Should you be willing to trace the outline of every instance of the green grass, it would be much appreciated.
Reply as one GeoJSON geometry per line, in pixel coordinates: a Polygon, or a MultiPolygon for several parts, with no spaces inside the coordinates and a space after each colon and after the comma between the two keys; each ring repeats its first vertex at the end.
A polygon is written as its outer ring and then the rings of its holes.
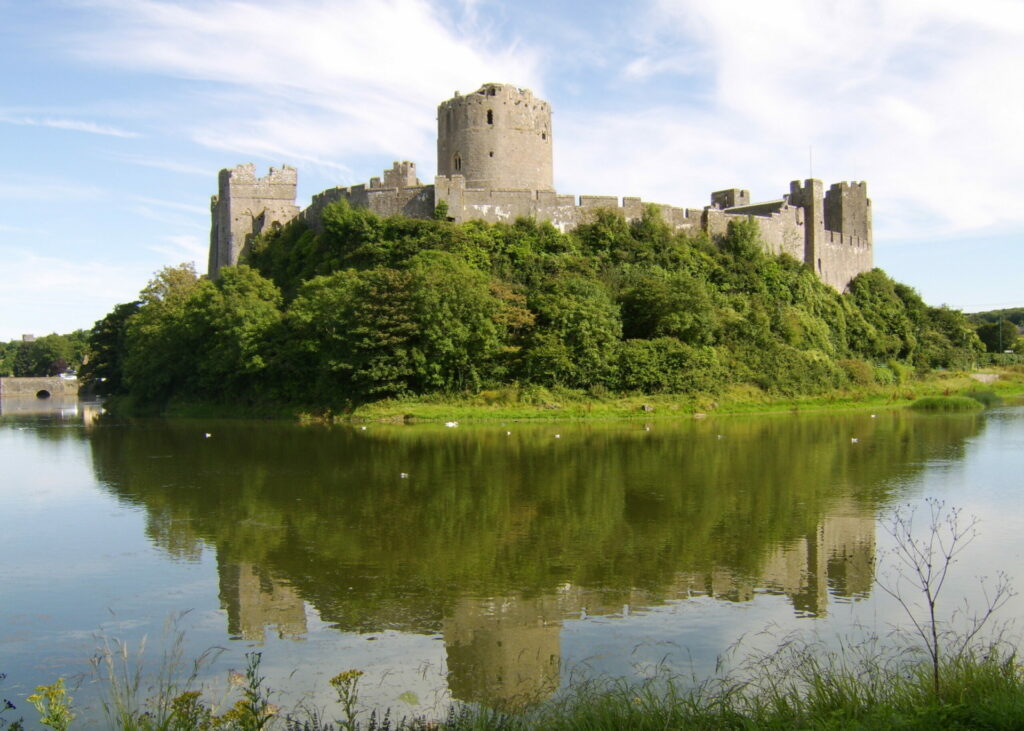
{"type": "Polygon", "coordinates": [[[340,418],[355,421],[421,422],[456,420],[463,421],[637,419],[689,418],[703,414],[747,414],[839,410],[903,408],[924,397],[945,397],[961,393],[977,407],[980,394],[987,393],[997,398],[1024,395],[1024,374],[1006,369],[998,381],[979,392],[978,383],[963,372],[938,372],[925,379],[895,386],[874,385],[837,390],[815,395],[790,397],[770,394],[753,386],[734,386],[717,395],[697,394],[620,395],[533,387],[520,390],[514,387],[463,395],[440,394],[400,399],[387,399],[360,406],[340,418]]]}
{"type": "MultiPolygon", "coordinates": [[[[475,393],[437,394],[380,400],[343,411],[269,403],[256,404],[174,401],[161,414],[189,418],[268,418],[331,422],[444,422],[449,420],[483,422],[528,420],[535,421],[608,420],[636,419],[649,420],[689,418],[712,415],[806,412],[840,410],[904,408],[921,398],[961,395],[990,407],[1000,399],[1024,395],[1024,368],[987,369],[1000,374],[999,380],[979,390],[979,383],[963,372],[936,372],[925,378],[902,384],[859,386],[812,395],[790,396],[769,393],[751,385],[734,385],[717,394],[680,394],[622,395],[599,390],[592,392],[559,388],[510,385],[475,393]]],[[[118,415],[155,415],[154,410],[140,410],[128,399],[121,397],[105,401],[108,410],[118,415]]]]}
{"type": "Polygon", "coordinates": [[[910,406],[913,410],[926,411],[959,412],[981,410],[985,408],[981,402],[975,399],[964,396],[930,396],[915,400],[910,406]]]}

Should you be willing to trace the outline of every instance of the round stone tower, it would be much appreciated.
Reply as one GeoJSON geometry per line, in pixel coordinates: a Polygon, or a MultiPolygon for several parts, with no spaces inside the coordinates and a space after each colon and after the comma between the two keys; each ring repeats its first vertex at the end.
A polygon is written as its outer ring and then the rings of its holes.
{"type": "Polygon", "coordinates": [[[466,187],[496,190],[530,190],[553,191],[551,113],[548,103],[533,96],[532,91],[505,84],[487,83],[474,93],[464,96],[458,94],[438,106],[437,170],[440,176],[461,175],[465,177],[466,187]]]}

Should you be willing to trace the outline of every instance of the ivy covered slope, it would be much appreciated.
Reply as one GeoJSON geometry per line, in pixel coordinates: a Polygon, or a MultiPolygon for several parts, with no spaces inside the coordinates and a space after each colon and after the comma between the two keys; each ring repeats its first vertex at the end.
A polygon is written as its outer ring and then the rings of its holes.
{"type": "Polygon", "coordinates": [[[786,396],[819,393],[844,386],[901,381],[913,370],[969,366],[983,348],[962,312],[926,306],[916,292],[876,269],[853,280],[848,294],[839,295],[796,260],[763,254],[754,224],[734,223],[721,241],[673,233],[652,210],[632,225],[610,211],[566,235],[549,225],[520,220],[513,225],[381,217],[341,202],[326,207],[317,227],[298,220],[255,239],[245,265],[224,269],[216,282],[198,278],[190,268],[165,269],[142,291],[140,304],[118,306],[93,332],[93,362],[111,391],[126,394],[137,404],[160,408],[172,400],[284,406],[331,412],[386,397],[434,393],[473,393],[506,385],[575,389],[591,393],[717,393],[738,383],[786,396]]]}

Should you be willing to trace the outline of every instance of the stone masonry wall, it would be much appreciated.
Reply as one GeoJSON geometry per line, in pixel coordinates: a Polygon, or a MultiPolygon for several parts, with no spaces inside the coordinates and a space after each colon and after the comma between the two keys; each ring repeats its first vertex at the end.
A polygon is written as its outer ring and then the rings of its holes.
{"type": "MultiPolygon", "coordinates": [[[[445,201],[448,205],[448,217],[457,222],[472,220],[512,223],[519,218],[531,218],[541,221],[549,221],[561,231],[565,232],[592,220],[597,209],[607,209],[617,212],[630,221],[640,219],[647,204],[635,196],[621,199],[614,196],[578,196],[557,194],[552,192],[513,190],[492,190],[467,188],[465,178],[459,175],[448,177],[439,176],[435,179],[434,194],[437,202],[445,201]]],[[[701,222],[701,211],[659,204],[655,204],[665,221],[677,230],[699,230],[701,222]]]]}
{"type": "Polygon", "coordinates": [[[534,97],[530,90],[503,84],[486,84],[472,94],[464,96],[457,94],[438,106],[437,176],[464,175],[467,187],[494,190],[530,190],[553,191],[551,111],[547,102],[534,97]]]}
{"type": "Polygon", "coordinates": [[[296,217],[300,210],[295,204],[297,181],[297,170],[286,165],[280,169],[270,168],[269,174],[261,178],[256,176],[254,164],[250,163],[219,171],[219,193],[211,198],[211,239],[208,271],[210,278],[215,278],[220,267],[237,264],[241,253],[251,237],[272,224],[282,224],[296,217]]]}
{"type": "Polygon", "coordinates": [[[6,377],[0,379],[0,397],[36,398],[40,392],[45,392],[49,396],[57,397],[66,396],[76,396],[79,392],[79,383],[77,379],[66,379],[58,377],[6,377]]]}
{"type": "Polygon", "coordinates": [[[812,265],[815,271],[823,281],[841,292],[845,290],[851,279],[860,273],[871,270],[873,266],[873,247],[867,239],[836,232],[826,231],[819,245],[817,259],[812,265]]]}
{"type": "Polygon", "coordinates": [[[366,208],[382,216],[392,216],[401,215],[414,218],[429,218],[433,216],[435,205],[433,186],[423,185],[415,176],[415,164],[408,161],[395,161],[391,170],[384,171],[382,180],[374,176],[368,185],[362,184],[356,186],[331,188],[314,196],[309,207],[301,213],[308,224],[318,229],[323,208],[333,202],[345,199],[352,206],[366,208]]]}
{"type": "Polygon", "coordinates": [[[757,223],[761,237],[767,251],[772,254],[777,255],[785,253],[799,261],[804,261],[804,250],[805,234],[802,208],[785,205],[775,212],[765,216],[731,211],[720,211],[710,207],[706,210],[702,225],[711,237],[724,236],[727,232],[729,220],[747,219],[757,223]]]}

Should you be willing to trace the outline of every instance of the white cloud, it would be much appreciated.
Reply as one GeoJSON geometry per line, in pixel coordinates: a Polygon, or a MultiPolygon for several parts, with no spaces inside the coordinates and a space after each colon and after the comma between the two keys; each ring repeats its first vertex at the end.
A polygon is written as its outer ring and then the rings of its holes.
{"type": "Polygon", "coordinates": [[[210,175],[210,169],[196,164],[190,164],[154,156],[116,153],[110,157],[132,164],[160,169],[173,172],[204,177],[208,179],[210,175]]]}
{"type": "Polygon", "coordinates": [[[195,263],[197,271],[204,271],[208,257],[209,241],[201,239],[198,235],[187,234],[163,236],[163,244],[149,245],[149,249],[160,254],[168,261],[173,261],[177,263],[191,261],[195,263]]]}
{"type": "Polygon", "coordinates": [[[0,115],[0,122],[23,126],[39,126],[65,130],[85,132],[92,134],[125,138],[140,137],[138,133],[128,131],[90,121],[69,119],[20,117],[16,116],[0,115]]]}
{"type": "Polygon", "coordinates": [[[78,184],[72,182],[51,179],[27,174],[22,176],[8,175],[0,179],[0,199],[11,200],[62,200],[92,200],[106,196],[108,192],[91,184],[78,184]]]}
{"type": "Polygon", "coordinates": [[[37,255],[24,250],[4,249],[4,286],[0,293],[0,340],[10,340],[24,333],[64,333],[80,328],[88,328],[107,313],[116,303],[132,301],[152,273],[133,266],[106,263],[87,259],[79,260],[37,255]]]}
{"type": "MultiPolygon", "coordinates": [[[[433,158],[434,107],[455,89],[472,90],[483,80],[508,80],[536,85],[539,75],[536,53],[486,33],[466,33],[465,23],[457,25],[426,0],[283,0],[274,3],[212,0],[199,6],[156,0],[93,0],[88,6],[109,11],[107,18],[93,30],[80,31],[67,40],[78,56],[96,63],[121,66],[220,85],[208,89],[186,121],[193,139],[218,148],[289,160],[310,160],[326,165],[352,153],[433,158]]],[[[476,14],[475,3],[467,4],[465,13],[476,14]]]]}
{"type": "Polygon", "coordinates": [[[1016,173],[1024,164],[1024,74],[1024,5],[1003,0],[984,0],[968,5],[954,1],[892,0],[856,3],[791,0],[775,3],[708,3],[695,0],[655,0],[641,27],[634,60],[623,69],[624,76],[638,81],[656,75],[659,85],[672,75],[685,76],[702,63],[711,81],[709,104],[699,109],[652,109],[644,113],[614,114],[561,126],[555,132],[573,148],[562,153],[576,167],[572,178],[614,178],[624,171],[644,170],[647,188],[675,203],[704,205],[708,184],[749,186],[756,197],[775,197],[791,179],[807,177],[808,146],[813,146],[814,176],[827,180],[867,179],[874,199],[876,232],[895,237],[923,236],[1024,223],[1024,211],[1009,202],[1024,196],[1024,183],[1016,173]],[[701,198],[681,200],[678,191],[687,190],[698,173],[712,176],[695,180],[702,188],[701,198]],[[586,147],[604,141],[606,153],[588,165],[586,147]],[[624,160],[609,172],[603,164],[613,155],[624,160]]]}

